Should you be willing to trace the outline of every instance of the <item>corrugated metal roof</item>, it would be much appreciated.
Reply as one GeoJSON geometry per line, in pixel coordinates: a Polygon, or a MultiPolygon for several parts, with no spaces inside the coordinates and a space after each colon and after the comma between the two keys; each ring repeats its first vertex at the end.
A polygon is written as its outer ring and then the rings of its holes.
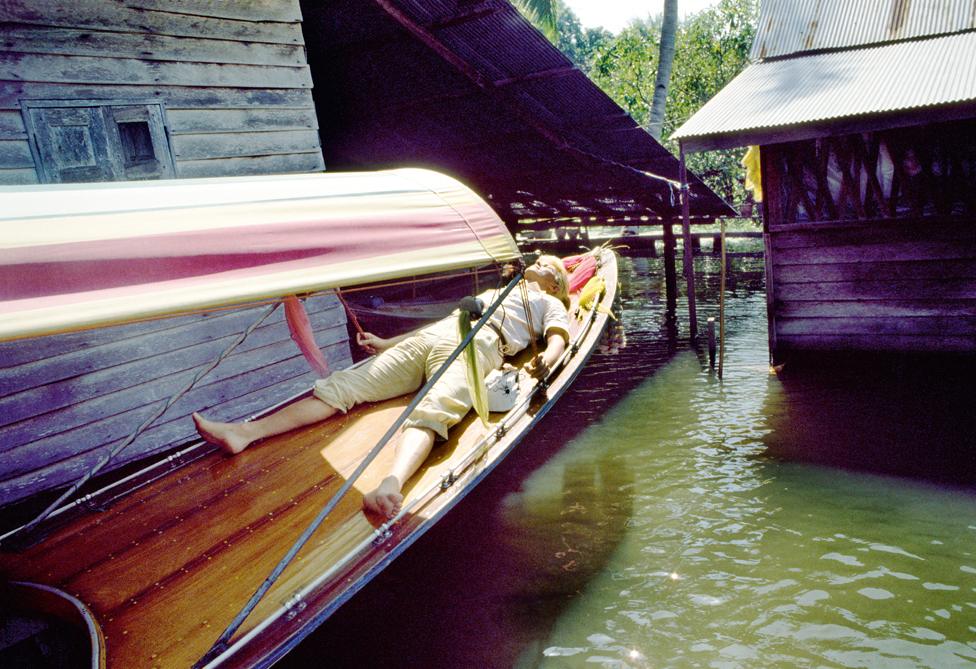
{"type": "Polygon", "coordinates": [[[752,61],[809,51],[837,49],[954,33],[976,29],[976,0],[762,0],[759,20],[751,54],[752,61]]]}
{"type": "MultiPolygon", "coordinates": [[[[434,167],[457,177],[481,193],[506,221],[584,215],[604,217],[623,215],[680,216],[679,160],[647,133],[505,0],[481,0],[461,3],[456,0],[334,0],[303,5],[311,68],[316,72],[316,98],[321,108],[324,155],[329,169],[375,169],[403,165],[434,167]]],[[[731,215],[736,212],[696,176],[689,174],[691,216],[709,217],[731,215]]]]}
{"type": "Polygon", "coordinates": [[[976,31],[863,49],[823,53],[800,58],[766,61],[750,65],[673,134],[673,138],[681,139],[732,136],[752,130],[801,125],[844,118],[972,101],[976,100],[976,31]]]}

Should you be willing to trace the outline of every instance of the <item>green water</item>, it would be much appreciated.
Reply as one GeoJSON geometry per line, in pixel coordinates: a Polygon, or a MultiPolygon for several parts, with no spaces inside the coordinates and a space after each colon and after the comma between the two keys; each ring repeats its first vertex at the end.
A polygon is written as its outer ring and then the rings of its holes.
{"type": "MultiPolygon", "coordinates": [[[[516,550],[543,562],[536,588],[561,590],[567,572],[591,572],[553,622],[548,634],[523,651],[517,665],[549,668],[586,666],[639,667],[839,666],[848,667],[956,667],[976,664],[976,495],[908,480],[775,460],[767,457],[767,443],[790,438],[791,426],[781,420],[786,408],[782,383],[766,365],[764,319],[752,317],[731,333],[724,382],[719,382],[691,351],[678,354],[527,478],[520,489],[506,497],[504,519],[516,550]],[[788,433],[774,436],[772,424],[788,433]]],[[[758,311],[757,296],[747,296],[731,307],[740,314],[758,311]]]]}
{"type": "MultiPolygon", "coordinates": [[[[724,381],[718,381],[701,352],[692,351],[664,319],[659,260],[624,260],[621,325],[564,399],[519,448],[480,487],[284,662],[297,668],[324,657],[334,666],[450,667],[976,667],[976,450],[972,443],[972,376],[952,371],[911,373],[900,367],[769,373],[761,266],[741,274],[727,292],[729,332],[724,381]]],[[[715,313],[715,276],[701,278],[701,318],[715,313]]]]}

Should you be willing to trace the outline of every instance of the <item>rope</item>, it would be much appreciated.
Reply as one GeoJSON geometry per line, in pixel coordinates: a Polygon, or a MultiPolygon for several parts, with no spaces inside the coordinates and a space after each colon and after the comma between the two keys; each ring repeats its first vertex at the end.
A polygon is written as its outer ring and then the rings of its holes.
{"type": "Polygon", "coordinates": [[[361,335],[366,334],[356,315],[343,296],[340,289],[336,287],[335,292],[338,299],[344,308],[357,333],[361,335]]]}
{"type": "Polygon", "coordinates": [[[31,521],[9,534],[6,539],[29,532],[43,521],[123,450],[127,447],[176,402],[199,382],[207,374],[211,371],[245,340],[248,335],[274,312],[278,305],[276,303],[269,308],[211,363],[195,375],[191,381],[173,395],[132,433],[120,443],[114,447],[86,473],[67,490],[31,521]]]}
{"type": "Polygon", "coordinates": [[[230,639],[306,543],[331,513],[366,468],[378,455],[424,397],[487,322],[489,318],[522,278],[520,272],[511,281],[495,302],[491,305],[440,367],[429,379],[379,441],[347,478],[341,487],[303,532],[207,652],[193,665],[194,669],[202,668],[226,650],[230,639]]]}
{"type": "Polygon", "coordinates": [[[536,340],[536,335],[533,324],[531,308],[528,296],[528,291],[525,280],[520,283],[520,290],[527,321],[527,325],[533,360],[538,354],[538,346],[536,340]]]}

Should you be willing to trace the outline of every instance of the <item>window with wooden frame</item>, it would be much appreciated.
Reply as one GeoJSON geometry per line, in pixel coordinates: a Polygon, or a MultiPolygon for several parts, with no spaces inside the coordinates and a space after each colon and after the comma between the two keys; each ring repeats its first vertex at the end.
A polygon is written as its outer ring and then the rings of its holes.
{"type": "Polygon", "coordinates": [[[962,121],[830,137],[763,147],[763,158],[769,160],[767,190],[773,223],[784,223],[905,218],[976,216],[976,121],[962,121]]]}
{"type": "Polygon", "coordinates": [[[23,101],[22,110],[40,183],[55,183],[158,179],[175,177],[175,169],[167,133],[163,106],[158,103],[102,101],[23,101]]]}

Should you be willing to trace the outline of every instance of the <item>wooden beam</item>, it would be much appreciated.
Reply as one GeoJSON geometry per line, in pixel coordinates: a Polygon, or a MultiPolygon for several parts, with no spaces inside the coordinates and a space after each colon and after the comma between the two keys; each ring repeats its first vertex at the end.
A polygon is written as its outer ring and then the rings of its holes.
{"type": "Polygon", "coordinates": [[[676,312],[677,298],[677,282],[675,258],[676,244],[673,228],[673,218],[668,218],[663,221],[664,244],[663,243],[666,292],[666,310],[669,318],[673,319],[676,312]]]}
{"type": "Polygon", "coordinates": [[[686,281],[689,316],[689,328],[691,340],[697,338],[698,332],[694,274],[693,255],[690,228],[690,199],[685,158],[683,147],[679,154],[679,162],[682,214],[683,252],[683,264],[686,281]]]}
{"type": "Polygon", "coordinates": [[[680,144],[690,153],[755,145],[771,145],[823,137],[876,131],[901,127],[925,125],[946,121],[976,118],[976,103],[968,101],[962,103],[875,115],[853,119],[847,118],[831,121],[782,126],[732,133],[680,138],[680,144]]]}

